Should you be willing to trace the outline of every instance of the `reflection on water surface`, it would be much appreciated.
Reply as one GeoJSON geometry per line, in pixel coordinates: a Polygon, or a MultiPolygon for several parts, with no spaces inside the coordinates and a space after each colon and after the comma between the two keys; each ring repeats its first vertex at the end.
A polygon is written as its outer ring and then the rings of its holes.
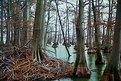
{"type": "MultiPolygon", "coordinates": [[[[88,55],[86,51],[85,50],[86,56],[85,54],[88,66],[91,71],[91,76],[86,78],[75,78],[77,77],[73,78],[62,78],[58,80],[50,80],[53,81],[99,81],[100,77],[102,74],[104,70],[105,66],[105,64],[101,65],[95,65],[95,55],[93,54],[88,55]]],[[[59,45],[58,48],[54,49],[56,48],[52,48],[52,45],[48,45],[47,50],[51,50],[47,52],[49,56],[54,57],[56,57],[64,60],[67,61],[68,57],[67,51],[66,50],[64,46],[63,45],[59,45]]],[[[69,57],[69,62],[71,63],[75,61],[76,56],[75,51],[73,48],[75,47],[73,46],[72,46],[68,48],[71,55],[70,59],[69,57]]],[[[103,56],[105,60],[106,64],[107,62],[107,57],[105,53],[103,56]]]]}

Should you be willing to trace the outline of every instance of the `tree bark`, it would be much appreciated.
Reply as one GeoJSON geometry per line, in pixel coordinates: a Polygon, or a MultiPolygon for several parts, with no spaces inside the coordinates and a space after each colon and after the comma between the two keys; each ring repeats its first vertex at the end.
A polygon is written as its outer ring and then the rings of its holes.
{"type": "Polygon", "coordinates": [[[43,25],[42,24],[43,16],[42,18],[43,14],[43,0],[37,0],[36,8],[35,17],[33,31],[32,44],[31,42],[32,47],[31,45],[33,53],[33,58],[38,61],[41,62],[44,58],[44,56],[42,52],[42,47],[43,33],[41,33],[43,29],[42,30],[43,26],[42,28],[43,25]]]}
{"type": "Polygon", "coordinates": [[[117,6],[116,17],[116,21],[114,29],[113,45],[111,56],[108,64],[107,65],[105,70],[101,78],[101,81],[104,81],[104,80],[104,79],[108,78],[108,80],[105,80],[105,81],[121,81],[121,79],[118,72],[119,72],[118,69],[119,68],[118,65],[120,61],[119,62],[120,55],[120,51],[121,37],[120,39],[121,35],[121,22],[120,24],[121,20],[121,0],[117,0],[117,6]],[[109,73],[106,73],[107,72],[109,73]],[[115,80],[112,80],[113,79],[115,80]]]}
{"type": "Polygon", "coordinates": [[[84,48],[85,50],[84,42],[85,38],[84,40],[84,33],[82,25],[83,26],[82,22],[83,20],[83,10],[84,12],[83,7],[83,0],[79,0],[79,12],[76,25],[76,30],[77,44],[77,52],[76,59],[73,72],[73,75],[76,75],[80,77],[81,76],[86,76],[90,74],[90,72],[87,66],[86,62],[85,53],[84,48]]]}
{"type": "Polygon", "coordinates": [[[13,45],[15,46],[19,46],[20,44],[20,26],[19,22],[20,24],[19,18],[20,20],[19,15],[19,10],[20,12],[19,8],[20,10],[19,5],[17,2],[14,2],[13,5],[13,15],[15,16],[12,17],[14,21],[14,26],[13,24],[14,28],[14,38],[13,45]]]}
{"type": "MultiPolygon", "coordinates": [[[[8,5],[7,12],[7,18],[8,22],[7,23],[7,28],[6,41],[6,46],[10,46],[10,33],[11,25],[10,21],[11,11],[10,12],[11,7],[12,6],[8,5]]],[[[11,4],[11,0],[8,0],[8,3],[11,4]]]]}
{"type": "Polygon", "coordinates": [[[3,46],[4,45],[3,38],[3,17],[4,19],[3,14],[3,0],[0,1],[1,5],[1,14],[0,12],[1,16],[1,24],[0,29],[1,27],[0,34],[1,34],[0,37],[1,35],[0,42],[0,46],[3,46]]]}
{"type": "Polygon", "coordinates": [[[98,36],[99,35],[98,32],[97,17],[96,14],[96,8],[94,4],[94,0],[92,0],[92,6],[94,18],[94,22],[93,25],[94,23],[95,33],[95,43],[96,55],[96,59],[95,63],[98,64],[103,64],[104,62],[104,61],[101,54],[100,49],[100,45],[99,47],[100,42],[98,36]]]}
{"type": "Polygon", "coordinates": [[[111,22],[112,24],[112,6],[113,2],[111,5],[111,0],[109,0],[109,12],[108,16],[109,14],[107,25],[106,37],[105,44],[104,53],[110,53],[111,52],[110,47],[111,49],[111,41],[110,43],[111,39],[111,34],[109,33],[113,33],[111,31],[112,27],[111,22]]]}
{"type": "Polygon", "coordinates": [[[29,15],[30,17],[29,13],[30,14],[29,10],[30,12],[30,0],[26,0],[25,2],[25,6],[26,5],[24,10],[23,13],[23,27],[21,33],[22,34],[21,39],[21,45],[24,46],[28,41],[28,36],[27,38],[28,34],[28,29],[29,25],[28,27],[29,24],[28,23],[30,19],[29,15]]]}

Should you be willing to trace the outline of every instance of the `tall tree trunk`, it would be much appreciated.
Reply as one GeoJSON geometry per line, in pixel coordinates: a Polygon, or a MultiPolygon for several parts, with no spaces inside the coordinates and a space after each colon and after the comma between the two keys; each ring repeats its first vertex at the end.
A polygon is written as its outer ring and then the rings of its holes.
{"type": "Polygon", "coordinates": [[[26,7],[25,5],[25,8],[23,12],[23,26],[22,31],[21,35],[22,33],[21,39],[22,37],[21,42],[22,47],[23,46],[29,41],[27,35],[28,37],[28,26],[29,24],[28,23],[30,19],[30,14],[29,16],[30,12],[29,14],[30,8],[30,0],[26,0],[25,3],[26,7]]]}
{"type": "Polygon", "coordinates": [[[88,54],[96,52],[95,51],[93,47],[94,46],[93,43],[94,41],[92,28],[91,21],[91,0],[89,0],[89,8],[87,9],[89,9],[88,13],[88,17],[87,26],[88,27],[87,32],[87,44],[88,50],[88,54]]]}
{"type": "Polygon", "coordinates": [[[49,5],[47,17],[47,23],[45,31],[44,42],[45,40],[44,45],[44,47],[46,47],[47,41],[47,39],[50,39],[47,32],[49,27],[50,17],[50,10],[51,2],[53,1],[48,2],[49,5]]]}
{"type": "MultiPolygon", "coordinates": [[[[7,12],[7,20],[8,20],[7,24],[7,28],[6,41],[6,46],[10,46],[10,31],[11,25],[10,21],[11,11],[10,12],[11,7],[12,6],[8,5],[7,12]]],[[[11,4],[11,0],[8,0],[8,3],[11,4]]]]}
{"type": "Polygon", "coordinates": [[[117,0],[117,6],[116,17],[116,21],[114,29],[113,45],[111,56],[108,64],[107,65],[102,77],[101,76],[101,81],[121,81],[121,77],[120,79],[119,75],[118,71],[119,73],[118,68],[119,68],[118,65],[120,61],[119,62],[120,54],[120,50],[121,46],[120,48],[121,42],[121,37],[120,39],[121,35],[121,22],[120,24],[121,20],[121,0],[117,0]]]}
{"type": "Polygon", "coordinates": [[[72,38],[71,44],[74,45],[75,45],[75,26],[73,22],[73,27],[72,38]]]}
{"type": "Polygon", "coordinates": [[[11,22],[11,29],[10,30],[11,34],[10,38],[10,42],[13,46],[14,42],[14,23],[15,23],[14,20],[13,15],[14,17],[14,9],[13,11],[14,7],[13,4],[14,6],[14,0],[10,0],[10,3],[13,5],[10,5],[11,15],[11,19],[13,22],[11,22]]]}
{"type": "Polygon", "coordinates": [[[33,53],[33,58],[38,61],[41,62],[44,58],[44,56],[42,52],[42,39],[43,41],[42,37],[43,39],[43,34],[41,33],[43,29],[42,30],[43,26],[42,28],[43,25],[42,24],[43,16],[42,18],[43,14],[43,3],[44,5],[43,0],[37,0],[36,8],[35,17],[33,31],[32,44],[31,42],[32,47],[31,45],[33,53]]]}
{"type": "Polygon", "coordinates": [[[42,13],[43,11],[42,18],[42,22],[41,35],[41,39],[42,37],[41,42],[42,48],[44,48],[44,44],[45,40],[44,41],[44,36],[46,32],[45,20],[46,14],[46,9],[47,1],[49,0],[44,0],[43,5],[42,13]]]}
{"type": "Polygon", "coordinates": [[[19,6],[16,1],[15,3],[14,1],[13,8],[14,6],[13,11],[13,15],[14,15],[16,16],[13,16],[14,24],[14,38],[13,45],[15,46],[19,46],[20,44],[20,30],[19,32],[20,28],[20,26],[19,22],[20,24],[19,19],[19,6]]]}
{"type": "Polygon", "coordinates": [[[100,41],[98,35],[99,35],[98,32],[97,17],[96,14],[96,8],[94,4],[94,0],[92,0],[92,6],[94,18],[94,22],[93,25],[94,23],[95,33],[95,45],[96,49],[95,47],[96,51],[96,59],[95,63],[97,64],[101,64],[105,62],[104,61],[102,57],[99,44],[100,44],[100,41]]]}
{"type": "Polygon", "coordinates": [[[68,47],[72,46],[70,44],[70,39],[69,28],[70,24],[69,26],[69,9],[68,11],[69,8],[68,7],[67,0],[66,1],[66,21],[67,33],[67,44],[66,42],[67,47],[68,47]]]}
{"type": "Polygon", "coordinates": [[[107,25],[108,23],[107,27],[106,36],[105,44],[104,53],[107,53],[111,51],[110,49],[111,47],[111,41],[110,43],[111,37],[110,39],[111,35],[110,32],[111,34],[112,24],[112,6],[111,1],[113,0],[109,0],[109,14],[108,12],[109,17],[108,15],[108,20],[107,25]]]}
{"type": "Polygon", "coordinates": [[[82,25],[83,26],[82,22],[83,20],[83,10],[84,12],[83,7],[83,0],[79,0],[79,12],[76,25],[76,29],[77,43],[77,52],[76,59],[74,67],[73,75],[84,76],[86,76],[90,74],[90,72],[87,66],[86,62],[85,53],[84,49],[85,49],[84,43],[85,39],[84,38],[84,33],[82,25]]]}
{"type": "Polygon", "coordinates": [[[1,35],[0,42],[0,46],[3,46],[4,45],[3,38],[3,14],[4,16],[3,11],[4,11],[3,8],[3,0],[0,1],[1,5],[1,14],[0,12],[1,16],[1,23],[0,30],[1,28],[0,33],[1,34],[0,37],[1,35]]]}
{"type": "Polygon", "coordinates": [[[58,46],[57,36],[57,32],[58,20],[58,15],[56,11],[56,15],[55,19],[56,17],[55,22],[55,29],[54,33],[55,31],[54,37],[55,35],[54,40],[52,47],[54,48],[57,48],[58,46]]]}

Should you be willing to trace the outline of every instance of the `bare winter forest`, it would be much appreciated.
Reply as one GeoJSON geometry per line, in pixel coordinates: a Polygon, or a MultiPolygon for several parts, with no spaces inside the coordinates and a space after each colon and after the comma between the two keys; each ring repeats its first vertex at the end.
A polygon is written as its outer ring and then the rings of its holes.
{"type": "Polygon", "coordinates": [[[0,0],[0,81],[121,81],[121,0],[0,0]]]}

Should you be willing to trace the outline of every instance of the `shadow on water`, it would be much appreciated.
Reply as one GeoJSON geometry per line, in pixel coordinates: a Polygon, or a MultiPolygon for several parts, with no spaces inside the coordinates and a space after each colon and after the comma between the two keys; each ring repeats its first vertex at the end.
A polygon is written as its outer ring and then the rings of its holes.
{"type": "MultiPolygon", "coordinates": [[[[91,72],[91,73],[90,77],[84,78],[75,78],[77,77],[73,78],[62,78],[58,80],[50,80],[53,81],[99,81],[100,77],[102,74],[105,68],[106,64],[100,65],[95,65],[95,55],[93,54],[89,54],[88,56],[87,51],[84,52],[86,52],[85,57],[86,55],[87,64],[91,72]]],[[[56,53],[55,54],[48,52],[47,52],[49,56],[54,57],[56,57],[64,60],[67,61],[67,58],[71,64],[73,62],[74,62],[76,57],[75,50],[74,51],[74,46],[72,46],[68,48],[71,55],[69,59],[68,59],[68,55],[66,50],[63,45],[59,44],[58,48],[54,49],[53,47],[52,49],[52,45],[49,45],[47,48],[47,49],[52,51],[56,53]]],[[[107,58],[108,54],[104,54],[103,56],[105,60],[105,63],[107,63],[107,62],[108,56],[107,58]]]]}

